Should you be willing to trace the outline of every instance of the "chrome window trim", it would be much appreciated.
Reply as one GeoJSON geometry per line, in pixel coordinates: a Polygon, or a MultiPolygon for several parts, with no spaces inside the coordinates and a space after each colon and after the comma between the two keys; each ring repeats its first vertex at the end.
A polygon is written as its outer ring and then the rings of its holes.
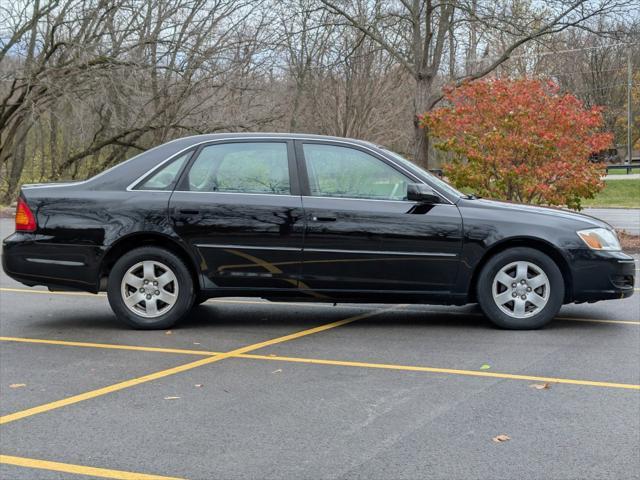
{"type": "MultiPolygon", "coordinates": [[[[370,201],[380,202],[403,203],[409,205],[417,205],[418,202],[406,200],[377,199],[367,198],[345,197],[319,196],[308,196],[302,195],[303,199],[307,198],[322,199],[344,200],[357,201],[361,201],[372,202],[370,201]]],[[[447,205],[456,206],[450,202],[449,203],[435,204],[438,205],[447,205]]]]}
{"type": "MultiPolygon", "coordinates": [[[[266,136],[253,136],[249,137],[235,137],[216,139],[210,139],[195,143],[177,152],[134,180],[133,182],[126,187],[126,191],[147,192],[171,192],[168,190],[135,190],[134,186],[144,178],[151,174],[168,162],[192,148],[196,148],[202,145],[224,142],[229,142],[233,143],[257,140],[272,140],[276,143],[280,143],[297,140],[303,142],[307,141],[325,144],[335,143],[363,149],[373,153],[374,158],[382,157],[415,181],[422,184],[428,184],[413,173],[402,166],[392,159],[371,148],[361,144],[346,140],[325,139],[316,137],[292,137],[286,136],[280,137],[266,136]]],[[[223,193],[249,195],[269,195],[286,196],[286,194],[271,194],[228,192],[199,192],[180,190],[172,190],[176,192],[203,193],[223,193]]],[[[402,200],[363,199],[344,197],[312,197],[315,198],[329,198],[374,201],[380,201],[407,202],[402,200]]],[[[434,190],[446,204],[455,205],[436,188],[434,190]]],[[[101,175],[116,167],[115,166],[97,175],[101,175]]],[[[135,156],[119,165],[130,161],[138,156],[135,156]]],[[[83,183],[91,179],[80,182],[83,183]]]]}
{"type": "MultiPolygon", "coordinates": [[[[423,181],[412,172],[404,167],[404,166],[398,163],[393,159],[381,154],[372,148],[352,142],[347,141],[333,140],[334,139],[324,141],[319,139],[295,139],[304,143],[305,141],[328,145],[335,143],[347,145],[354,147],[358,147],[373,153],[373,157],[380,161],[378,157],[382,156],[386,160],[396,167],[397,170],[401,170],[405,175],[414,180],[415,183],[427,184],[427,182],[423,181]]],[[[449,204],[454,204],[439,191],[431,185],[430,185],[440,198],[449,204]]],[[[328,196],[322,197],[314,197],[315,198],[349,198],[347,197],[332,197],[328,196]]],[[[385,201],[404,201],[402,200],[382,200],[385,201]]],[[[358,199],[361,200],[377,200],[375,199],[358,199]]]]}
{"type": "MultiPolygon", "coordinates": [[[[187,191],[189,190],[174,190],[175,193],[187,194],[214,195],[244,195],[271,196],[283,198],[298,198],[307,199],[311,198],[315,199],[332,200],[345,200],[352,201],[375,202],[400,203],[409,206],[413,206],[417,205],[417,202],[405,200],[370,199],[366,198],[340,197],[333,197],[311,196],[287,194],[255,193],[225,192],[187,191]]],[[[168,190],[156,190],[147,189],[143,190],[133,190],[133,192],[139,192],[143,193],[147,192],[154,193],[160,193],[171,194],[172,192],[168,190]]],[[[436,205],[443,206],[456,206],[452,203],[442,203],[436,205]]]]}
{"type": "MultiPolygon", "coordinates": [[[[237,143],[254,140],[269,140],[274,139],[274,143],[286,143],[292,139],[287,138],[269,137],[239,137],[237,138],[211,139],[193,144],[176,153],[164,160],[147,172],[139,177],[133,182],[127,186],[126,191],[145,191],[143,190],[136,190],[135,186],[145,178],[153,173],[165,164],[190,149],[199,147],[200,145],[211,144],[222,142],[237,143]]],[[[197,192],[200,193],[220,193],[218,192],[197,192]]],[[[245,194],[240,192],[226,192],[229,193],[238,193],[245,194]]],[[[175,191],[184,191],[182,190],[172,190],[175,191]]],[[[169,190],[160,190],[163,191],[171,191],[169,190]]]]}
{"type": "MultiPolygon", "coordinates": [[[[199,194],[210,195],[212,194],[217,195],[255,195],[264,196],[285,197],[300,198],[302,195],[284,194],[263,193],[247,192],[230,192],[210,191],[212,192],[204,191],[173,190],[176,193],[199,194]]],[[[134,190],[135,192],[142,191],[151,191],[160,192],[171,193],[171,191],[163,190],[134,190]]]]}

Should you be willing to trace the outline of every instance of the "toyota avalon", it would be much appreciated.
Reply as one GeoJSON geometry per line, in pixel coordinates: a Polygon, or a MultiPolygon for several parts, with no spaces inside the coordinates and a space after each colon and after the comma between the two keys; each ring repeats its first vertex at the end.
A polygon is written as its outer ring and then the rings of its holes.
{"type": "Polygon", "coordinates": [[[105,291],[117,318],[138,329],[168,328],[187,315],[192,306],[213,297],[244,296],[278,300],[324,302],[392,302],[459,305],[478,303],[486,316],[500,328],[537,329],[550,321],[564,304],[630,297],[634,290],[635,260],[621,251],[617,235],[608,224],[588,216],[561,210],[480,199],[464,194],[391,151],[364,141],[320,136],[287,134],[216,134],[182,138],[154,148],[85,181],[23,186],[17,199],[16,232],[4,240],[3,267],[8,275],[28,286],[44,285],[51,290],[105,291]]]}

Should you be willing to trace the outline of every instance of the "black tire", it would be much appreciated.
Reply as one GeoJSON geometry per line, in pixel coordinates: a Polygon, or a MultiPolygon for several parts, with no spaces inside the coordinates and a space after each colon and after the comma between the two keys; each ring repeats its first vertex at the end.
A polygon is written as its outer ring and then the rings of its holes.
{"type": "Polygon", "coordinates": [[[476,285],[478,302],[484,314],[496,325],[504,329],[522,330],[537,329],[542,327],[554,318],[563,304],[565,292],[563,276],[558,266],[549,256],[538,250],[525,247],[516,247],[501,252],[489,259],[480,272],[476,285]],[[540,275],[535,269],[539,269],[546,275],[548,282],[531,292],[531,287],[536,287],[533,278],[523,281],[514,271],[518,268],[516,262],[525,263],[529,265],[526,276],[540,275]],[[515,264],[513,268],[514,274],[513,283],[507,287],[496,279],[499,273],[515,264]],[[525,306],[524,318],[518,318],[515,304],[516,300],[525,306]],[[540,307],[533,304],[529,300],[537,301],[542,297],[546,298],[546,304],[540,307]],[[500,305],[508,296],[515,297],[514,301],[500,305]],[[498,294],[503,294],[507,297],[500,298],[498,294]],[[498,298],[494,300],[494,292],[498,298]],[[537,295],[534,299],[533,294],[537,295]]]}
{"type": "MultiPolygon", "coordinates": [[[[117,318],[134,328],[147,330],[164,329],[171,327],[189,312],[193,304],[195,295],[192,277],[189,270],[183,261],[173,253],[163,248],[148,246],[134,249],[123,255],[115,264],[111,270],[108,279],[107,291],[109,303],[117,318]],[[174,280],[166,286],[167,290],[177,290],[177,294],[169,301],[171,305],[163,302],[159,295],[158,302],[154,302],[158,311],[154,317],[148,318],[144,316],[147,309],[145,299],[133,307],[126,306],[123,292],[125,288],[129,291],[128,295],[138,294],[137,290],[129,286],[123,286],[123,279],[129,270],[142,262],[152,262],[156,267],[153,272],[163,273],[161,266],[167,267],[173,275],[174,280]],[[139,309],[141,313],[137,313],[132,309],[139,309]],[[167,309],[165,313],[161,313],[163,309],[167,309]]],[[[154,290],[161,287],[148,286],[153,291],[146,293],[156,294],[161,290],[154,290]]],[[[158,278],[161,284],[162,279],[158,278]]]]}

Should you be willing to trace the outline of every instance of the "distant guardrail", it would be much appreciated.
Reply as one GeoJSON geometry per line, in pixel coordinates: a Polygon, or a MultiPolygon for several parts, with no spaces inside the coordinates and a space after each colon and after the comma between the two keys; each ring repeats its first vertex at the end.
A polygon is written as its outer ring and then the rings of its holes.
{"type": "MultiPolygon", "coordinates": [[[[638,170],[638,173],[640,173],[640,160],[636,164],[636,159],[633,159],[634,163],[630,164],[624,164],[606,165],[606,174],[609,174],[610,171],[617,171],[624,170],[628,174],[633,173],[634,169],[638,170]]],[[[438,177],[443,178],[443,169],[430,169],[429,172],[438,177]]]]}
{"type": "Polygon", "coordinates": [[[640,173],[640,163],[635,163],[637,164],[610,165],[606,165],[606,172],[608,175],[610,171],[617,171],[624,170],[628,174],[632,173],[633,169],[637,169],[640,173]]]}

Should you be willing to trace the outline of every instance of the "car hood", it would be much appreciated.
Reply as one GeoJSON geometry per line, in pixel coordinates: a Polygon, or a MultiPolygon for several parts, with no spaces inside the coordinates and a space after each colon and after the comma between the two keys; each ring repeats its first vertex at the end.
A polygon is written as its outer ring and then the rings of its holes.
{"type": "Polygon", "coordinates": [[[518,212],[549,216],[570,221],[584,223],[586,228],[593,227],[601,227],[613,230],[613,227],[607,223],[594,217],[565,209],[548,207],[544,207],[514,203],[505,201],[500,201],[484,199],[476,199],[471,201],[478,206],[494,209],[509,211],[514,213],[518,212]]]}

